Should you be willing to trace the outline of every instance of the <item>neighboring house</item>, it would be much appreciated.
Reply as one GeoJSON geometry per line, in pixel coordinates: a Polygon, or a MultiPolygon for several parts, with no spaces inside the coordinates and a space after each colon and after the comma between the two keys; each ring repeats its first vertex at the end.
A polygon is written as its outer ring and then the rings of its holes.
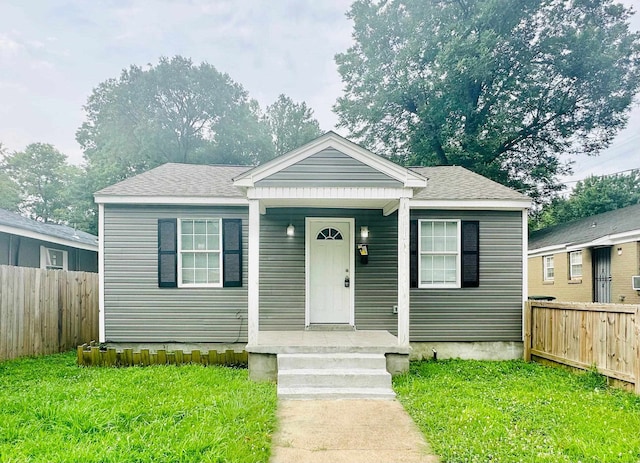
{"type": "Polygon", "coordinates": [[[529,293],[533,296],[551,296],[562,301],[640,304],[640,292],[632,288],[632,277],[640,274],[640,204],[638,204],[537,231],[531,234],[529,240],[529,293]]]}
{"type": "Polygon", "coordinates": [[[52,269],[93,272],[98,272],[98,244],[96,236],[75,229],[67,226],[40,222],[0,208],[0,265],[6,265],[52,269]]]}
{"type": "Polygon", "coordinates": [[[525,272],[528,197],[460,167],[424,167],[407,169],[370,152],[330,131],[304,146],[257,167],[166,164],[95,193],[99,211],[101,257],[101,341],[116,343],[221,343],[245,348],[251,353],[270,353],[269,341],[276,344],[308,330],[387,331],[395,336],[396,352],[408,357],[411,345],[415,356],[431,355],[433,346],[452,355],[501,358],[521,356],[523,301],[526,297],[525,272]]]}

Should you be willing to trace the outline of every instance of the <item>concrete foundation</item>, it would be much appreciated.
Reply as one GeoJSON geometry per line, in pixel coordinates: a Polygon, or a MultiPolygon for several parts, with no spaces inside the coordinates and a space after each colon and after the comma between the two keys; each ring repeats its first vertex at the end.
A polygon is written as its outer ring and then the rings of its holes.
{"type": "Polygon", "coordinates": [[[268,353],[248,353],[248,361],[249,379],[253,381],[264,381],[277,382],[277,355],[268,353]]]}
{"type": "Polygon", "coordinates": [[[409,371],[409,354],[402,354],[386,353],[386,368],[389,373],[393,376],[399,375],[405,373],[409,371]]]}
{"type": "Polygon", "coordinates": [[[510,360],[523,358],[523,342],[491,341],[493,342],[411,342],[412,350],[410,356],[410,360],[425,360],[434,358],[434,349],[437,353],[437,358],[441,359],[456,358],[474,360],[510,360]]]}

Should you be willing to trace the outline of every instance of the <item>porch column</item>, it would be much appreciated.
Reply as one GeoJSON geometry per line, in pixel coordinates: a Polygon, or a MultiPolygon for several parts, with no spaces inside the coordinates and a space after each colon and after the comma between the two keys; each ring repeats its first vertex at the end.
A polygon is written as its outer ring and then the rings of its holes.
{"type": "Polygon", "coordinates": [[[259,322],[259,265],[260,253],[259,249],[260,243],[260,213],[259,200],[251,199],[249,202],[249,217],[248,240],[248,339],[248,343],[254,345],[258,342],[259,322]]]}
{"type": "Polygon", "coordinates": [[[410,308],[410,226],[409,199],[405,197],[399,198],[398,217],[398,344],[402,346],[409,346],[409,332],[410,324],[409,320],[410,308]]]}

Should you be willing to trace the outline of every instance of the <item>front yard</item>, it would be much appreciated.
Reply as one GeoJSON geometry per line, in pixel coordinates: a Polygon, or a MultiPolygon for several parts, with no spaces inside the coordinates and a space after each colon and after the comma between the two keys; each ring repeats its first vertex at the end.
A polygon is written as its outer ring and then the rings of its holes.
{"type": "Polygon", "coordinates": [[[80,368],[75,365],[75,353],[0,363],[0,461],[7,462],[196,462],[266,462],[269,456],[271,435],[275,424],[276,393],[274,384],[255,383],[247,381],[247,371],[223,367],[183,366],[133,368],[80,368]]]}
{"type": "MultiPolygon", "coordinates": [[[[0,363],[0,462],[111,462],[134,461],[174,462],[268,462],[275,419],[276,397],[275,384],[248,382],[246,370],[222,367],[180,366],[113,368],[80,368],[75,365],[75,353],[0,363]]],[[[592,373],[577,375],[562,370],[521,362],[450,361],[412,363],[411,373],[394,379],[394,387],[400,400],[424,433],[443,463],[479,462],[504,463],[528,462],[640,463],[640,397],[607,387],[600,376],[592,373]]]]}
{"type": "Polygon", "coordinates": [[[502,362],[451,361],[412,363],[410,374],[395,378],[394,387],[400,400],[423,432],[442,462],[560,463],[565,462],[597,463],[640,462],[640,397],[621,391],[607,388],[602,377],[594,373],[576,374],[563,370],[520,361],[502,362]]]}

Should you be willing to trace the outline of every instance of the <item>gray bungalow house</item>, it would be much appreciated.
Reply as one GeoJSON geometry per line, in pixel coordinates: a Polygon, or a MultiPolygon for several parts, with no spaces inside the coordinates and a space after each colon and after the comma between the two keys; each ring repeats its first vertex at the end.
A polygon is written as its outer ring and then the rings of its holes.
{"type": "Polygon", "coordinates": [[[100,332],[101,342],[157,345],[214,343],[248,350],[250,372],[274,375],[277,355],[295,352],[329,351],[343,349],[384,352],[390,372],[407,368],[409,358],[434,355],[485,358],[514,358],[522,355],[522,305],[526,297],[527,197],[458,166],[405,168],[372,153],[331,131],[307,144],[258,167],[166,164],[97,192],[94,197],[99,207],[100,241],[100,332]]]}
{"type": "Polygon", "coordinates": [[[16,213],[0,209],[0,265],[5,265],[62,270],[94,272],[98,272],[98,242],[96,236],[80,231],[68,226],[41,222],[27,218],[16,213]]]}

